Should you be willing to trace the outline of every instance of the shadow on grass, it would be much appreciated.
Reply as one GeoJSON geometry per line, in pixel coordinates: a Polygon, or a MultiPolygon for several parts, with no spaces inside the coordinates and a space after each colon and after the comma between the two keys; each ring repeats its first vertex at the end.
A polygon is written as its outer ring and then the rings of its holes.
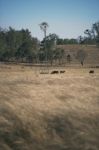
{"type": "Polygon", "coordinates": [[[52,149],[50,150],[97,150],[99,149],[99,145],[98,141],[99,137],[99,119],[98,115],[97,117],[93,119],[90,117],[88,118],[86,117],[82,119],[80,118],[73,118],[73,115],[71,119],[69,115],[68,113],[68,115],[58,116],[52,116],[48,119],[47,117],[47,128],[48,138],[49,136],[48,141],[46,145],[46,149],[48,150],[52,149]],[[74,119],[78,121],[74,123],[73,121],[74,119]],[[77,126],[76,124],[77,122],[77,126]]]}
{"type": "Polygon", "coordinates": [[[26,127],[21,121],[20,118],[7,106],[5,105],[0,108],[0,141],[3,141],[1,142],[2,150],[4,149],[7,150],[11,149],[12,150],[28,150],[33,149],[33,145],[35,149],[35,145],[39,146],[38,145],[37,141],[33,138],[33,137],[26,127]]]}
{"type": "Polygon", "coordinates": [[[44,135],[45,133],[45,137],[44,140],[37,139],[37,136],[36,138],[34,133],[33,135],[35,129],[28,129],[27,127],[20,119],[8,106],[3,104],[4,105],[0,105],[0,140],[1,150],[98,150],[99,148],[98,140],[99,138],[99,120],[98,122],[99,117],[94,118],[94,121],[91,117],[82,119],[80,118],[73,118],[73,116],[69,116],[69,114],[61,115],[56,114],[55,116],[51,115],[48,114],[41,118],[42,122],[42,127],[41,124],[39,125],[41,130],[45,130],[44,135]],[[46,125],[47,126],[43,126],[45,123],[46,125]],[[72,121],[75,120],[75,122],[72,121]]]}

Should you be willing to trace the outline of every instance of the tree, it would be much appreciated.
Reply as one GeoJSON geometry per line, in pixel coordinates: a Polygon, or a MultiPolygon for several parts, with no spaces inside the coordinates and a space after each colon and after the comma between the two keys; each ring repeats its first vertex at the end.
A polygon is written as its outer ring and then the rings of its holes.
{"type": "Polygon", "coordinates": [[[79,44],[83,44],[84,38],[81,36],[78,37],[78,42],[79,44]]]}
{"type": "Polygon", "coordinates": [[[56,34],[49,34],[46,38],[46,46],[48,57],[49,62],[50,60],[51,65],[52,65],[54,57],[54,55],[53,55],[55,48],[56,50],[56,45],[58,37],[56,34]]]}
{"type": "Polygon", "coordinates": [[[76,57],[80,62],[82,66],[83,66],[85,58],[87,57],[87,53],[82,49],[80,50],[78,50],[77,53],[76,57]]]}
{"type": "Polygon", "coordinates": [[[9,54],[8,52],[9,55],[10,60],[12,58],[14,58],[16,50],[16,33],[15,29],[14,29],[11,27],[9,27],[9,29],[6,33],[6,39],[7,47],[7,51],[9,51],[9,54]]]}
{"type": "Polygon", "coordinates": [[[22,60],[22,61],[27,58],[30,54],[30,51],[31,47],[30,43],[26,42],[22,43],[22,44],[17,51],[16,56],[18,57],[16,58],[21,58],[22,60]]]}
{"type": "Polygon", "coordinates": [[[41,41],[41,46],[40,51],[42,51],[43,57],[44,59],[44,53],[46,57],[46,53],[47,50],[47,59],[50,63],[52,65],[54,57],[54,51],[56,48],[57,41],[58,37],[57,35],[53,33],[54,34],[48,34],[50,35],[46,36],[46,50],[45,52],[44,44],[45,46],[45,39],[43,39],[42,43],[41,41]]]}
{"type": "Polygon", "coordinates": [[[57,41],[57,45],[64,45],[64,40],[62,38],[58,38],[57,41]]]}
{"type": "Polygon", "coordinates": [[[54,59],[57,60],[58,60],[60,66],[63,62],[64,57],[65,53],[65,50],[61,48],[56,48],[54,52],[54,59]]]}
{"type": "Polygon", "coordinates": [[[83,32],[88,36],[84,38],[84,43],[87,44],[95,44],[95,38],[94,34],[93,29],[91,30],[87,29],[83,32]]]}
{"type": "Polygon", "coordinates": [[[10,26],[8,30],[7,30],[0,28],[0,61],[10,61],[23,60],[23,58],[25,62],[30,61],[28,62],[33,61],[36,59],[36,55],[38,50],[39,40],[38,42],[37,38],[33,38],[31,35],[31,34],[28,29],[24,30],[26,29],[16,30],[12,28],[10,26]]]}
{"type": "Polygon", "coordinates": [[[4,31],[1,27],[0,29],[0,61],[3,61],[4,59],[4,54],[7,48],[6,39],[6,31],[4,31]]]}
{"type": "Polygon", "coordinates": [[[86,40],[88,44],[95,44],[99,46],[99,22],[97,22],[93,24],[91,29],[88,29],[83,32],[87,35],[86,40]]]}
{"type": "Polygon", "coordinates": [[[92,27],[92,31],[94,36],[95,41],[96,39],[96,43],[99,47],[99,22],[95,22],[97,23],[94,23],[92,27]]]}
{"type": "Polygon", "coordinates": [[[87,35],[89,35],[87,36],[91,39],[93,37],[92,32],[88,29],[87,29],[83,32],[87,35]]]}
{"type": "Polygon", "coordinates": [[[72,39],[74,38],[70,39],[66,39],[58,38],[57,41],[57,45],[61,45],[72,44],[78,44],[77,39],[72,39]]]}

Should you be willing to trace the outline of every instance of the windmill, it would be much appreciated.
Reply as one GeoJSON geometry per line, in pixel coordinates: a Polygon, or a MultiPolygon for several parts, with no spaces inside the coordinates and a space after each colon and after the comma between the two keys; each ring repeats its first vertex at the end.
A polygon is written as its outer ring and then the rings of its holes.
{"type": "MultiPolygon", "coordinates": [[[[46,32],[49,25],[48,24],[47,22],[42,22],[39,26],[40,26],[40,28],[44,32],[44,39],[45,39],[45,41],[44,41],[44,49],[45,49],[45,64],[46,64],[46,68],[45,69],[46,69],[46,71],[42,71],[42,73],[48,73],[48,65],[47,64],[48,64],[47,47],[46,47],[46,32]],[[47,71],[47,72],[46,72],[47,71]]],[[[44,69],[43,69],[44,70],[44,69]]]]}

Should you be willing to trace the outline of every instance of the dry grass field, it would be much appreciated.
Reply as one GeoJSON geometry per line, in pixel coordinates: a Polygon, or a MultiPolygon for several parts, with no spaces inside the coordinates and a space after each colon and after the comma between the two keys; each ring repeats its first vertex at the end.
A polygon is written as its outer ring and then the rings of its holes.
{"type": "Polygon", "coordinates": [[[30,67],[22,67],[13,65],[11,66],[1,65],[0,68],[0,150],[99,150],[99,69],[94,69],[95,73],[93,74],[89,74],[90,69],[86,68],[75,68],[77,69],[69,68],[64,68],[66,72],[63,74],[40,74],[36,68],[30,67]]]}

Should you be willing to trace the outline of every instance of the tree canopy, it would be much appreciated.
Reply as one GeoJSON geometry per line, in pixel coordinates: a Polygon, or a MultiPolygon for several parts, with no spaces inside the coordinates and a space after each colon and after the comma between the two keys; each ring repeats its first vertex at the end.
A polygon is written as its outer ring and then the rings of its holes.
{"type": "Polygon", "coordinates": [[[26,30],[24,29],[19,30],[21,31],[17,30],[14,29],[10,27],[8,28],[10,29],[6,30],[0,29],[0,60],[3,61],[13,61],[18,60],[22,61],[30,58],[29,57],[29,56],[34,57],[34,54],[36,50],[37,52],[39,42],[37,38],[33,38],[31,35],[31,34],[27,28],[26,30]]]}
{"type": "Polygon", "coordinates": [[[79,36],[80,38],[79,39],[79,43],[82,44],[94,44],[98,46],[99,46],[99,21],[95,23],[94,23],[91,28],[92,29],[86,29],[84,32],[84,34],[87,36],[81,37],[83,36],[79,36]]]}
{"type": "MultiPolygon", "coordinates": [[[[4,29],[0,28],[0,61],[8,61],[27,62],[35,62],[35,63],[43,61],[49,61],[49,63],[53,64],[53,61],[57,61],[61,64],[63,60],[65,55],[65,50],[61,48],[58,48],[57,45],[76,44],[93,44],[99,46],[99,22],[97,22],[93,24],[91,29],[86,29],[84,32],[86,36],[83,37],[81,36],[80,35],[78,39],[65,39],[59,38],[59,36],[54,33],[52,34],[46,35],[46,33],[48,26],[49,26],[47,22],[43,22],[40,24],[40,28],[44,33],[44,37],[42,41],[41,42],[36,38],[32,37],[31,32],[27,29],[16,30],[11,27],[8,28],[10,29],[4,29]]],[[[82,50],[80,50],[77,54],[77,58],[82,62],[84,62],[85,56],[85,52],[82,50]]],[[[70,58],[68,57],[69,58],[65,58],[69,63],[70,58]]]]}

